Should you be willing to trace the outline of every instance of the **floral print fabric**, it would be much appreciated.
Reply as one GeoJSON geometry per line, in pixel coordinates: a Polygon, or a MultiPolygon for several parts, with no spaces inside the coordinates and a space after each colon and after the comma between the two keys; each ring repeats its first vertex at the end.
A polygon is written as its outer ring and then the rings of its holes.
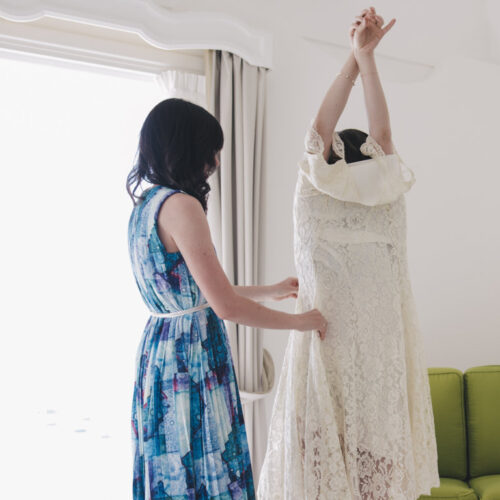
{"type": "MultiPolygon", "coordinates": [[[[254,486],[241,404],[225,326],[210,307],[195,312],[171,318],[151,316],[147,323],[137,352],[136,375],[132,408],[132,433],[134,456],[133,489],[134,500],[183,500],[190,499],[245,500],[254,498],[254,486]]],[[[157,234],[157,216],[162,203],[171,195],[179,191],[161,186],[156,186],[147,191],[141,203],[134,208],[129,221],[129,250],[135,279],[144,301],[152,312],[166,313],[184,310],[203,304],[205,300],[189,271],[180,252],[167,253],[157,234]]]]}

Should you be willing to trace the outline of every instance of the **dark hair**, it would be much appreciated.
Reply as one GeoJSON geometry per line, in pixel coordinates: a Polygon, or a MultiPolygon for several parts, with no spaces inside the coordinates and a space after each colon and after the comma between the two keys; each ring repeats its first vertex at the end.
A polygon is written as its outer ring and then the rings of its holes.
{"type": "MultiPolygon", "coordinates": [[[[363,154],[360,150],[361,145],[365,142],[368,135],[367,133],[361,130],[352,128],[348,128],[339,131],[338,133],[344,144],[345,160],[347,164],[372,158],[363,154]]],[[[333,163],[340,158],[332,151],[331,151],[328,163],[333,163]]]]}
{"type": "Polygon", "coordinates": [[[135,205],[143,199],[143,194],[139,196],[135,194],[142,181],[182,190],[198,199],[206,212],[208,195],[210,187],[206,180],[214,172],[216,163],[215,156],[222,148],[224,139],[222,129],[216,118],[202,107],[182,99],[170,98],[160,102],[150,111],[141,128],[139,142],[134,166],[127,177],[127,190],[135,205]]]}

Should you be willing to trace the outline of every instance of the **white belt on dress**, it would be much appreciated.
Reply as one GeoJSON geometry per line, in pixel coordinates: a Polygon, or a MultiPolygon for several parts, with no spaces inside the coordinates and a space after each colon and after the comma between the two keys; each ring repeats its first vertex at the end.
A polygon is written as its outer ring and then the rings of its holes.
{"type": "Polygon", "coordinates": [[[150,311],[151,316],[165,318],[171,318],[176,317],[195,312],[196,312],[207,308],[211,306],[206,302],[202,304],[194,307],[183,310],[176,311],[168,313],[159,313],[150,311]]]}

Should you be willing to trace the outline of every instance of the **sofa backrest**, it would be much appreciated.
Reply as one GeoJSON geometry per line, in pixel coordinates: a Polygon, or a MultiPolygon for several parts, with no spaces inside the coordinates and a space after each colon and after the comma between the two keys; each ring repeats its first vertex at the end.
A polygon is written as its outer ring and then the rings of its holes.
{"type": "Polygon", "coordinates": [[[439,473],[441,477],[453,478],[463,480],[467,480],[467,445],[465,415],[463,374],[460,370],[453,368],[443,368],[431,367],[428,371],[433,409],[438,455],[438,463],[439,473]]]}
{"type": "Polygon", "coordinates": [[[467,369],[464,373],[466,410],[468,444],[469,472],[471,479],[483,475],[500,474],[500,365],[487,365],[467,369]]]}

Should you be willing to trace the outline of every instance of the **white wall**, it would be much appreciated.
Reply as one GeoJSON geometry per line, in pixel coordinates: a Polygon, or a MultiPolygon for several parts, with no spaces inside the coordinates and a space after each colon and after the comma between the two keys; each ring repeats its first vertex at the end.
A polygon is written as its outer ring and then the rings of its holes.
{"type": "MultiPolygon", "coordinates": [[[[461,56],[456,52],[443,60],[425,81],[414,83],[395,83],[384,80],[384,70],[381,75],[390,111],[394,141],[399,153],[416,174],[417,181],[407,196],[409,264],[428,366],[451,366],[464,370],[471,366],[500,363],[500,315],[496,306],[500,292],[500,195],[500,140],[499,129],[500,103],[497,97],[500,80],[500,68],[497,64],[461,56]]],[[[343,63],[289,31],[275,32],[275,66],[269,76],[267,146],[263,193],[261,267],[262,283],[270,283],[295,273],[293,261],[292,201],[297,169],[296,164],[302,153],[304,133],[332,79],[343,63]]],[[[359,78],[338,127],[355,127],[367,130],[361,82],[359,78]]],[[[265,331],[265,346],[273,355],[279,373],[288,336],[284,331],[265,331]]],[[[293,302],[276,306],[293,313],[293,302]]],[[[268,417],[272,407],[272,396],[267,403],[268,417]]]]}

